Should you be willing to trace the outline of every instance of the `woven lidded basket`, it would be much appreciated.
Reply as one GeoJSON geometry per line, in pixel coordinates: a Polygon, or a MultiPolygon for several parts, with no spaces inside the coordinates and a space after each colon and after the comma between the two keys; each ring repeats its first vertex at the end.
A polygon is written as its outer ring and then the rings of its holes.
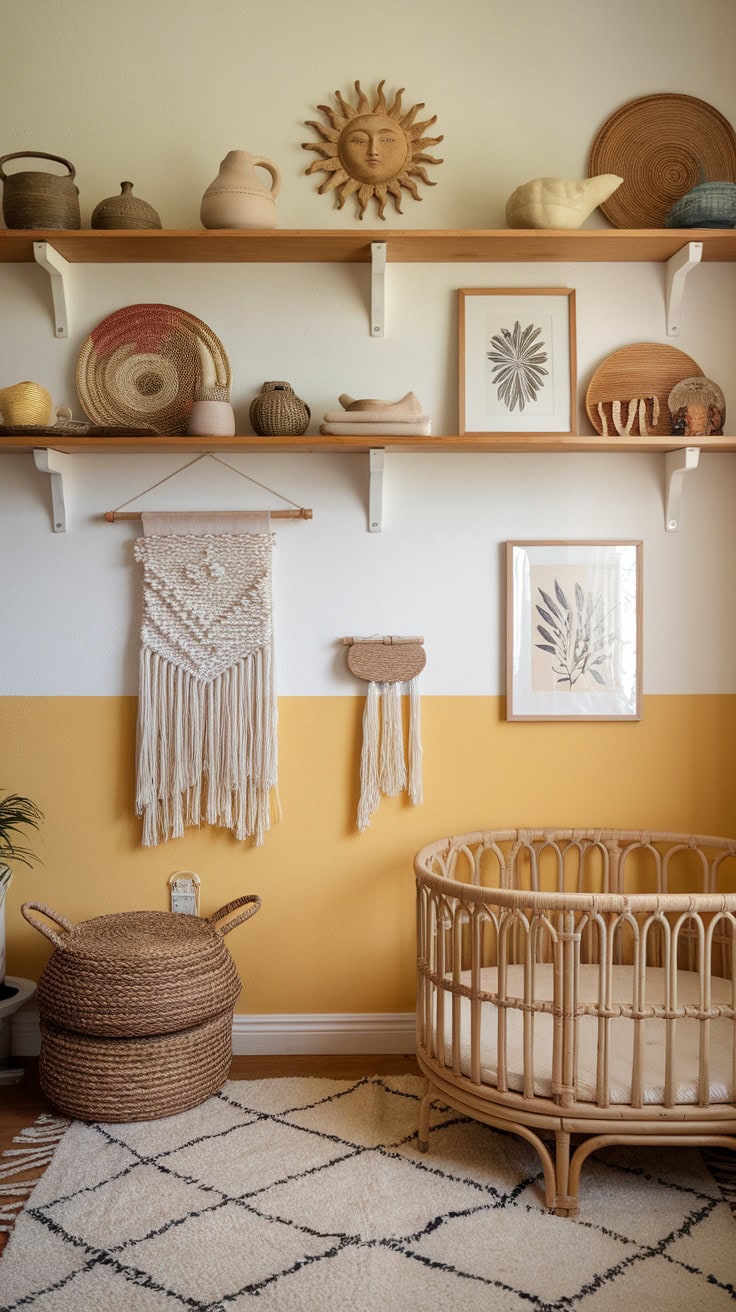
{"type": "Polygon", "coordinates": [[[223,936],[255,914],[261,905],[257,895],[245,895],[219,909],[207,919],[161,911],[117,913],[87,920],[75,925],[41,904],[30,902],[21,907],[25,919],[54,944],[55,950],[42,973],[37,994],[42,1022],[82,1035],[124,1037],[167,1034],[190,1028],[226,1011],[231,1013],[242,986],[223,936]],[[33,914],[40,913],[65,932],[60,933],[33,914]],[[225,918],[242,906],[247,909],[221,925],[225,918]]]}
{"type": "Polygon", "coordinates": [[[310,406],[295,394],[291,385],[284,381],[268,381],[263,384],[262,392],[252,401],[249,411],[250,420],[256,434],[267,436],[300,436],[306,431],[311,417],[310,406]]]}
{"type": "Polygon", "coordinates": [[[736,184],[729,182],[702,182],[683,195],[668,211],[665,217],[665,227],[670,228],[709,227],[718,228],[736,227],[736,184]]]}
{"type": "Polygon", "coordinates": [[[69,1032],[43,1021],[39,1076],[42,1090],[52,1104],[66,1115],[85,1120],[108,1122],[139,1121],[173,1115],[194,1107],[219,1090],[228,1077],[232,1053],[232,1012],[228,1010],[195,1026],[176,1033],[136,1038],[96,1038],[69,1032]]]}

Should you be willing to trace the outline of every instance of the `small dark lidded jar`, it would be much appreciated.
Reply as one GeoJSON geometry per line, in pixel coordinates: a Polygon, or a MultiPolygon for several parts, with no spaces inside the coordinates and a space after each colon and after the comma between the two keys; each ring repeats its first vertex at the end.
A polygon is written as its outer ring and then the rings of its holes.
{"type": "Polygon", "coordinates": [[[310,407],[295,394],[290,384],[284,381],[268,381],[263,384],[261,393],[252,401],[249,412],[250,421],[256,434],[266,436],[300,436],[306,431],[311,417],[310,407]]]}

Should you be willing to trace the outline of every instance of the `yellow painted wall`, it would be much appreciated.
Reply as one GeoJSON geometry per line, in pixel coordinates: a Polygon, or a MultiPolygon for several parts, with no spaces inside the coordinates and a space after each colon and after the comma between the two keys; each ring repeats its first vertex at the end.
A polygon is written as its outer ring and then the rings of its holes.
{"type": "Polygon", "coordinates": [[[227,938],[245,986],[237,1010],[246,1014],[410,1011],[414,1000],[414,893],[411,857],[421,845],[447,835],[486,826],[549,825],[645,827],[719,834],[736,834],[731,752],[736,726],[736,696],[645,696],[643,721],[636,723],[507,723],[500,697],[425,697],[422,703],[425,803],[413,809],[405,798],[383,800],[370,830],[361,836],[355,829],[363,700],[351,697],[292,697],[280,701],[280,787],[284,816],[259,850],[236,842],[228,833],[206,828],[152,850],[139,848],[139,822],[133,814],[136,698],[18,697],[0,699],[0,783],[35,799],[47,815],[35,847],[43,861],[30,871],[19,865],[8,898],[8,972],[37,978],[51,946],[19,916],[22,900],[42,901],[74,921],[116,910],[166,908],[170,873],[194,868],[201,878],[203,915],[245,892],[258,892],[264,901],[260,914],[227,938]]]}

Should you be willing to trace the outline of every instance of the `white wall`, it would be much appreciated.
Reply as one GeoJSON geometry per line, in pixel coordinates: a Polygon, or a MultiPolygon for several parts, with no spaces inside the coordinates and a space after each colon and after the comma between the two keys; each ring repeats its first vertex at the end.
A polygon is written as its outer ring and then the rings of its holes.
{"type": "MultiPolygon", "coordinates": [[[[169,227],[198,227],[199,199],[229,148],[268,154],[284,171],[280,227],[357,227],[354,210],[339,211],[303,171],[313,157],[300,147],[314,136],[304,125],[338,88],[349,97],[355,77],[371,92],[380,77],[437,116],[444,160],[419,205],[407,195],[402,216],[389,215],[386,227],[501,227],[506,197],[516,185],[536,175],[585,176],[588,147],[606,116],[630,97],[670,89],[704,98],[736,123],[736,6],[727,0],[701,3],[691,41],[691,7],[679,0],[621,0],[615,7],[592,0],[374,3],[365,16],[331,0],[308,6],[294,0],[146,0],[114,5],[93,0],[0,0],[4,50],[0,80],[0,152],[41,149],[71,158],[76,165],[84,225],[97,202],[129,177],[169,227]]],[[[643,538],[645,573],[645,693],[733,691],[736,612],[733,593],[735,457],[709,454],[686,480],[681,532],[664,534],[664,458],[648,455],[455,455],[387,456],[384,534],[366,533],[367,460],[356,456],[233,456],[232,464],[315,511],[314,522],[279,528],[276,575],[280,689],[285,695],[355,692],[334,641],[344,632],[424,632],[428,655],[427,693],[496,693],[504,690],[502,544],[507,538],[643,538]]],[[[75,266],[71,338],[53,340],[48,279],[31,265],[0,265],[0,385],[35,378],[82,418],[73,380],[82,340],[99,320],[127,303],[164,300],[205,319],[221,339],[232,363],[238,432],[248,432],[248,404],[266,378],[286,378],[313,408],[312,432],[340,392],[393,399],[415,389],[439,434],[457,432],[456,290],[474,286],[573,286],[577,294],[580,432],[590,432],[583,399],[592,371],[609,352],[631,341],[666,341],[661,265],[398,265],[389,267],[387,337],[369,338],[367,266],[75,266]]],[[[0,693],[49,695],[135,693],[138,584],[130,545],[135,525],[106,525],[99,516],[186,462],[184,456],[75,457],[70,487],[71,533],[51,534],[47,483],[25,455],[0,458],[0,607],[14,622],[0,649],[0,693]]],[[[732,432],[735,420],[736,266],[703,265],[688,280],[682,336],[674,342],[725,388],[732,432]]],[[[263,495],[210,461],[154,494],[157,508],[263,504],[263,495]]]]}

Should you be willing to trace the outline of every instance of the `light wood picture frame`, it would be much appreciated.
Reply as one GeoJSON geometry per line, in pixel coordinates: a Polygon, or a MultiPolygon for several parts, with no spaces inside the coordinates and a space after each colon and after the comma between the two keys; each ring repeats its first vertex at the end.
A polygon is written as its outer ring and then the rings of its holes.
{"type": "Polygon", "coordinates": [[[465,288],[458,291],[459,402],[459,434],[487,435],[521,433],[535,436],[548,432],[571,437],[577,430],[576,393],[577,384],[575,290],[571,288],[465,288]]]}
{"type": "Polygon", "coordinates": [[[642,541],[605,541],[510,541],[506,543],[507,618],[506,719],[511,720],[641,720],[642,709],[642,541]]]}

